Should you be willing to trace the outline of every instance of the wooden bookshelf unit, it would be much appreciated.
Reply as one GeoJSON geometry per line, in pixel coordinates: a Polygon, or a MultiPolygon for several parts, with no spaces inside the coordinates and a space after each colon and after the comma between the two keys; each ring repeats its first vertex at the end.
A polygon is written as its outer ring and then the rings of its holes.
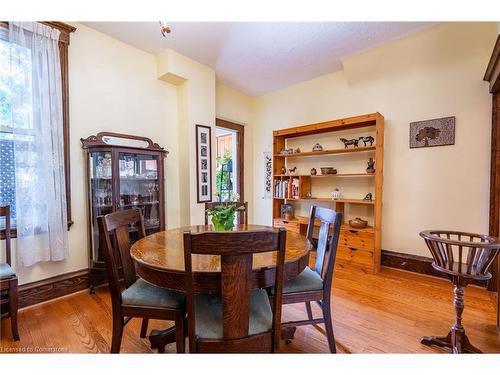
{"type": "Polygon", "coordinates": [[[342,226],[337,255],[337,261],[344,265],[355,265],[376,273],[380,268],[382,200],[383,184],[383,166],[384,120],[383,115],[376,113],[273,131],[273,225],[306,235],[310,205],[319,205],[329,207],[344,213],[344,222],[342,226]],[[339,138],[356,139],[369,135],[375,139],[372,145],[359,140],[358,147],[351,145],[346,148],[339,138]],[[281,204],[293,204],[296,215],[288,221],[281,217],[281,204]],[[368,227],[361,229],[349,227],[348,220],[356,217],[361,217],[369,222],[368,227]],[[321,174],[320,167],[334,166],[337,170],[336,174],[321,174]],[[375,161],[375,173],[366,173],[367,162],[370,157],[375,161]],[[330,193],[336,187],[342,186],[340,199],[332,199],[330,193]],[[300,148],[300,152],[286,154],[282,151],[288,149],[300,148]],[[320,151],[310,151],[317,142],[324,148],[320,151]],[[310,174],[310,166],[317,168],[317,175],[310,174]],[[363,200],[367,193],[372,193],[372,200],[363,200]],[[293,167],[297,167],[294,173],[288,173],[293,167]],[[283,168],[287,171],[284,175],[283,168]]]}

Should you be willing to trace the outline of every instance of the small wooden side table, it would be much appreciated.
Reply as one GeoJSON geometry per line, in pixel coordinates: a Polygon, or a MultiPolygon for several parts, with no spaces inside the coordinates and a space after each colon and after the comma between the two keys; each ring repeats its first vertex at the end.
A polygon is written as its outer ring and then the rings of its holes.
{"type": "Polygon", "coordinates": [[[466,335],[461,318],[464,307],[464,289],[471,280],[487,280],[491,278],[490,269],[500,250],[500,241],[493,237],[478,234],[454,231],[438,230],[421,231],[420,236],[424,239],[434,259],[432,265],[434,269],[448,276],[454,286],[454,305],[456,317],[455,322],[447,336],[440,337],[436,336],[426,336],[422,338],[421,343],[427,345],[434,345],[445,348],[451,349],[452,353],[482,353],[479,349],[473,346],[466,335]]]}

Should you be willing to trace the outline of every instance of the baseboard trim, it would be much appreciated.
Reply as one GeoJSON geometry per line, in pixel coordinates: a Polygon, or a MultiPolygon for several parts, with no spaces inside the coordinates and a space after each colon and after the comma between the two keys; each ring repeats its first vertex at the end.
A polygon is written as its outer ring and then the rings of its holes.
{"type": "Polygon", "coordinates": [[[33,305],[60,297],[89,288],[89,269],[83,269],[76,271],[59,275],[53,277],[19,286],[19,308],[33,305]]]}
{"type": "MultiPolygon", "coordinates": [[[[447,278],[444,274],[437,272],[432,266],[433,259],[428,257],[402,253],[386,250],[381,250],[381,265],[387,267],[394,268],[427,275],[443,278],[447,278]]],[[[482,281],[473,282],[471,283],[482,287],[487,287],[487,282],[482,281]]]]}

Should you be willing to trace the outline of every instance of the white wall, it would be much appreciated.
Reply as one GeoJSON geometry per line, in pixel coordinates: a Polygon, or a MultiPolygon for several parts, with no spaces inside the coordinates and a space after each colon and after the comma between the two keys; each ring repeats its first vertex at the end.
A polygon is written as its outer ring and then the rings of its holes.
{"type": "Polygon", "coordinates": [[[487,83],[482,80],[497,34],[497,25],[493,23],[451,23],[441,25],[354,56],[344,61],[343,70],[256,98],[256,117],[253,125],[254,143],[254,175],[256,183],[254,194],[255,222],[271,224],[272,202],[261,198],[259,184],[263,177],[263,151],[272,151],[272,130],[311,123],[375,112],[380,112],[385,118],[384,198],[383,203],[382,249],[430,256],[418,234],[421,230],[431,228],[446,228],[486,233],[488,228],[489,172],[490,155],[491,101],[487,83]],[[409,149],[409,122],[437,118],[456,115],[456,144],[451,146],[416,149],[409,149]]]}

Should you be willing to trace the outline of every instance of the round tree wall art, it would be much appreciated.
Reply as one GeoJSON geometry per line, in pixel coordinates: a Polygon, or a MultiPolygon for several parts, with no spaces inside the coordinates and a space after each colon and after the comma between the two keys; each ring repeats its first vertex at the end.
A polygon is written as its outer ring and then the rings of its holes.
{"type": "Polygon", "coordinates": [[[410,133],[409,140],[410,148],[417,148],[450,145],[455,145],[455,117],[449,117],[413,122],[410,123],[410,133]]]}

